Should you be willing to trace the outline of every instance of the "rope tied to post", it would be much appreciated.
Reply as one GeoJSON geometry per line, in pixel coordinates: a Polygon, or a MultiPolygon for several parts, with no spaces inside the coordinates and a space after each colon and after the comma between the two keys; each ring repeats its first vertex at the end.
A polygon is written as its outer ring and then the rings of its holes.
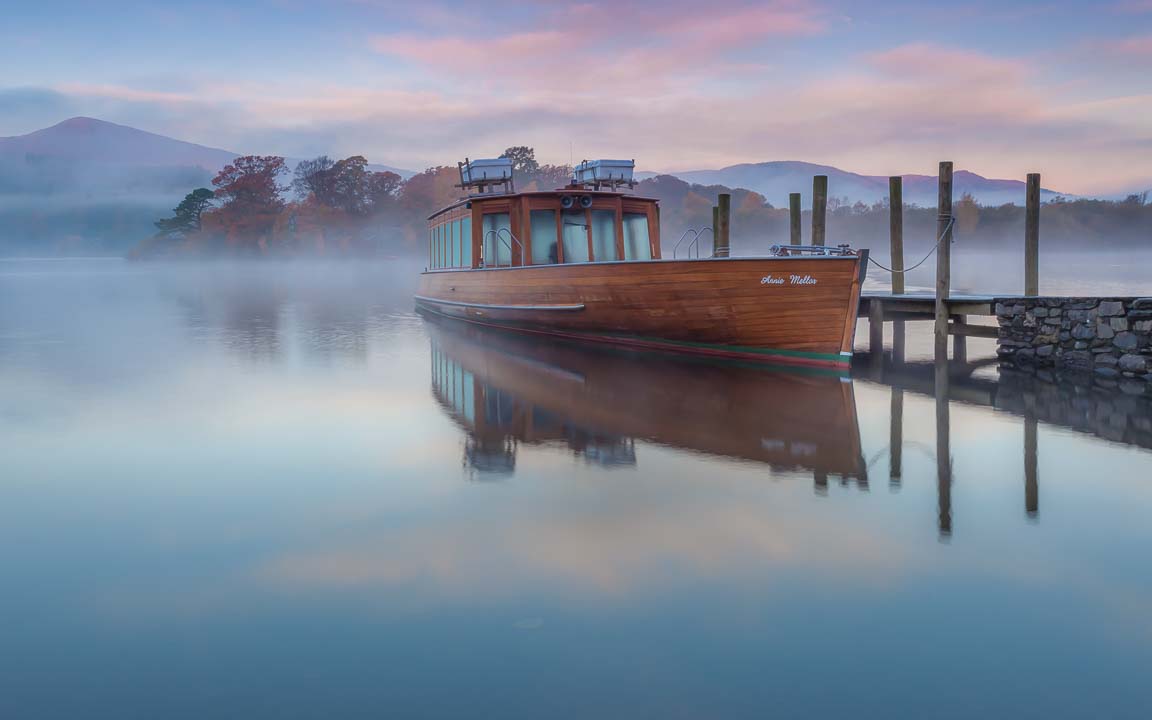
{"type": "Polygon", "coordinates": [[[947,219],[947,224],[930,250],[921,260],[911,267],[899,270],[892,269],[878,262],[870,256],[868,258],[871,263],[882,269],[894,274],[898,273],[905,274],[916,269],[925,263],[939,248],[944,239],[948,234],[955,222],[955,216],[951,215],[939,214],[938,221],[947,219]]]}

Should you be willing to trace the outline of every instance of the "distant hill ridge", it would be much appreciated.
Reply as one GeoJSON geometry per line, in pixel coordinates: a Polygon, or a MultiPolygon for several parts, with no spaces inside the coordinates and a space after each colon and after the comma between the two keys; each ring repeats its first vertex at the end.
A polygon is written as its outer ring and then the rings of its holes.
{"type": "MultiPolygon", "coordinates": [[[[803,207],[810,208],[812,199],[812,176],[828,175],[830,197],[840,198],[847,197],[850,202],[877,203],[889,195],[889,176],[872,176],[845,171],[835,167],[799,161],[768,161],[770,162],[737,164],[716,170],[694,170],[665,173],[692,183],[744,188],[762,194],[775,207],[787,207],[789,192],[801,192],[803,207]]],[[[954,173],[954,196],[958,199],[968,192],[979,202],[986,205],[999,205],[1011,202],[1024,204],[1025,182],[1016,180],[990,179],[966,170],[959,170],[954,173]]],[[[907,174],[902,176],[904,203],[935,207],[937,200],[937,177],[933,175],[907,174]]],[[[1042,188],[1042,200],[1065,194],[1042,188]]],[[[659,173],[643,172],[640,177],[653,177],[659,173]]]]}
{"type": "MultiPolygon", "coordinates": [[[[105,164],[121,166],[176,167],[198,167],[213,174],[237,157],[246,154],[188,142],[130,127],[88,117],[74,117],[52,126],[23,135],[0,138],[0,160],[22,161],[30,157],[47,159],[56,162],[84,164],[105,164]]],[[[389,170],[408,178],[413,172],[384,165],[370,165],[373,170],[389,170]]],[[[300,159],[285,158],[290,166],[294,166],[300,159]]]]}
{"type": "MultiPolygon", "coordinates": [[[[173,193],[190,176],[186,171],[197,168],[209,177],[242,153],[201,145],[89,117],[74,117],[55,125],[20,136],[0,137],[0,172],[0,195],[20,187],[22,174],[36,172],[31,163],[48,163],[68,175],[68,183],[55,179],[38,187],[50,185],[58,192],[70,187],[88,192],[119,194],[138,191],[140,182],[155,186],[159,171],[167,173],[158,184],[173,193]],[[139,180],[132,182],[133,168],[149,171],[135,173],[139,180]]],[[[692,183],[751,189],[779,208],[787,205],[789,192],[801,192],[805,208],[811,206],[812,175],[828,175],[830,197],[871,204],[888,196],[888,178],[849,172],[830,166],[798,161],[771,161],[733,165],[716,170],[694,170],[666,173],[692,183]]],[[[1023,204],[1025,184],[1021,180],[989,179],[964,169],[954,175],[955,198],[969,192],[982,205],[1023,204]]],[[[904,202],[924,206],[936,205],[936,177],[930,175],[904,174],[904,202]]],[[[415,173],[386,165],[370,165],[370,169],[394,171],[406,179],[415,173]]],[[[1042,200],[1061,194],[1044,188],[1042,200]]],[[[292,168],[300,159],[286,158],[292,168]]],[[[637,174],[642,178],[659,174],[648,172],[637,174]]],[[[39,192],[30,187],[24,191],[39,192]]]]}

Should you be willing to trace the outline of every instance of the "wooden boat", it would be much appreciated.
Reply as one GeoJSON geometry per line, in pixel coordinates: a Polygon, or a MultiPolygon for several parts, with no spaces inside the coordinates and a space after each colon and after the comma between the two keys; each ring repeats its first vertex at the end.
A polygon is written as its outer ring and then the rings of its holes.
{"type": "Polygon", "coordinates": [[[636,439],[720,457],[767,464],[775,471],[811,473],[819,487],[833,477],[867,486],[867,468],[863,459],[852,383],[833,371],[816,368],[785,369],[730,362],[698,362],[669,355],[637,354],[570,341],[543,343],[517,333],[447,321],[429,323],[432,393],[447,414],[467,433],[465,464],[488,477],[514,473],[518,444],[560,444],[592,463],[608,466],[636,465],[636,439]]]}
{"type": "Polygon", "coordinates": [[[476,192],[429,217],[429,266],[421,276],[416,303],[421,310],[474,323],[506,327],[525,332],[628,346],[768,361],[847,368],[850,362],[860,289],[865,274],[867,252],[841,247],[779,247],[768,257],[662,258],[657,200],[620,191],[632,187],[630,165],[607,160],[580,164],[569,187],[545,192],[514,192],[509,161],[473,161],[461,165],[461,187],[476,192]],[[596,174],[608,166],[607,177],[596,174]]]}

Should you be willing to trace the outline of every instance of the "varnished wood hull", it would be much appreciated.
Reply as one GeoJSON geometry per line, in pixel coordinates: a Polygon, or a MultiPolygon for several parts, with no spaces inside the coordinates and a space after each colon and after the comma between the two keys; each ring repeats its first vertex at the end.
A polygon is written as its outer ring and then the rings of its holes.
{"type": "Polygon", "coordinates": [[[647,349],[657,349],[776,362],[847,367],[850,358],[865,257],[809,257],[801,258],[741,258],[593,263],[423,272],[416,301],[419,308],[448,317],[524,331],[647,349]]]}
{"type": "Polygon", "coordinates": [[[512,333],[454,323],[431,323],[433,391],[449,413],[484,446],[504,448],[507,436],[526,443],[589,441],[607,443],[619,438],[640,439],[712,455],[767,463],[779,470],[804,470],[866,481],[852,383],[828,371],[768,369],[733,363],[699,363],[673,357],[642,357],[565,342],[543,343],[512,333]],[[508,393],[495,403],[493,393],[508,393]]]}

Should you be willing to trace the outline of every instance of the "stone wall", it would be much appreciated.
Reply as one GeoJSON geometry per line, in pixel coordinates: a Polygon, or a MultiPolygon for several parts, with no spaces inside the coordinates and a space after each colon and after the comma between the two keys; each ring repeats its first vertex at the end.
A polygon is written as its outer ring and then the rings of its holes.
{"type": "Polygon", "coordinates": [[[995,309],[999,326],[998,357],[1023,367],[1051,367],[1063,370],[1091,373],[1101,379],[1141,379],[1152,382],[1152,298],[1111,297],[1107,298],[1064,297],[998,298],[995,309]]]}

